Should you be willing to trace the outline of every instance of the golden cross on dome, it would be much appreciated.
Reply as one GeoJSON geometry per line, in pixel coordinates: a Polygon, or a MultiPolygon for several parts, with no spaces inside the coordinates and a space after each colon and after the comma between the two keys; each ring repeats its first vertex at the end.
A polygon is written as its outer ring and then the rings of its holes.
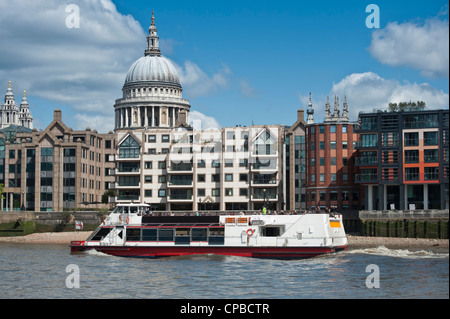
{"type": "Polygon", "coordinates": [[[9,81],[8,89],[9,88],[11,88],[11,81],[9,81]]]}
{"type": "Polygon", "coordinates": [[[154,12],[152,9],[152,16],[151,21],[152,19],[151,25],[154,26],[155,24],[154,20],[155,22],[154,12]]]}

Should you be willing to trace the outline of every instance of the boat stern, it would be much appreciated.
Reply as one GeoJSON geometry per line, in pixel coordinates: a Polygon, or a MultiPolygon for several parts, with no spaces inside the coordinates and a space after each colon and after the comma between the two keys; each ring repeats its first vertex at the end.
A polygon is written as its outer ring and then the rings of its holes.
{"type": "Polygon", "coordinates": [[[86,251],[84,250],[90,249],[86,246],[85,245],[85,241],[71,241],[70,245],[71,251],[71,252],[86,251]]]}

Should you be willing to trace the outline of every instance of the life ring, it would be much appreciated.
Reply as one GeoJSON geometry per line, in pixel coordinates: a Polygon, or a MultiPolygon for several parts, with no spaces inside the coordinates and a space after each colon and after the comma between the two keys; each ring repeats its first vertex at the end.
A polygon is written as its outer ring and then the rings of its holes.
{"type": "Polygon", "coordinates": [[[253,235],[254,234],[254,230],[252,229],[248,229],[247,232],[247,234],[249,237],[253,235]]]}
{"type": "Polygon", "coordinates": [[[126,219],[126,224],[129,224],[130,218],[128,216],[126,219]]]}

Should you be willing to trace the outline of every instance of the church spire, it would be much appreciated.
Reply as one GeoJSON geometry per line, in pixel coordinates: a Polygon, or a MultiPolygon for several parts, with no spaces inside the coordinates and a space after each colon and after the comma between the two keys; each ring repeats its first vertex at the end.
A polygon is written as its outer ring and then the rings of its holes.
{"type": "Polygon", "coordinates": [[[161,54],[159,48],[159,37],[157,33],[157,29],[155,25],[155,22],[154,11],[152,11],[151,25],[149,28],[149,34],[147,37],[147,48],[145,51],[145,56],[161,56],[161,54]]]}
{"type": "Polygon", "coordinates": [[[314,124],[314,110],[312,106],[311,93],[310,91],[309,96],[309,101],[307,113],[307,124],[314,124]]]}

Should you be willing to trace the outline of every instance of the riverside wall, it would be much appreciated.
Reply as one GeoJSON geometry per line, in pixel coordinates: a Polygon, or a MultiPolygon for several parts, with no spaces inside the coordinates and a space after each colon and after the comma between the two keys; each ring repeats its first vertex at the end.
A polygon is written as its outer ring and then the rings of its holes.
{"type": "Polygon", "coordinates": [[[449,210],[409,210],[407,211],[359,211],[357,216],[344,216],[344,226],[347,233],[361,236],[382,237],[417,238],[425,238],[448,239],[449,227],[448,221],[449,217],[449,210]]]}

